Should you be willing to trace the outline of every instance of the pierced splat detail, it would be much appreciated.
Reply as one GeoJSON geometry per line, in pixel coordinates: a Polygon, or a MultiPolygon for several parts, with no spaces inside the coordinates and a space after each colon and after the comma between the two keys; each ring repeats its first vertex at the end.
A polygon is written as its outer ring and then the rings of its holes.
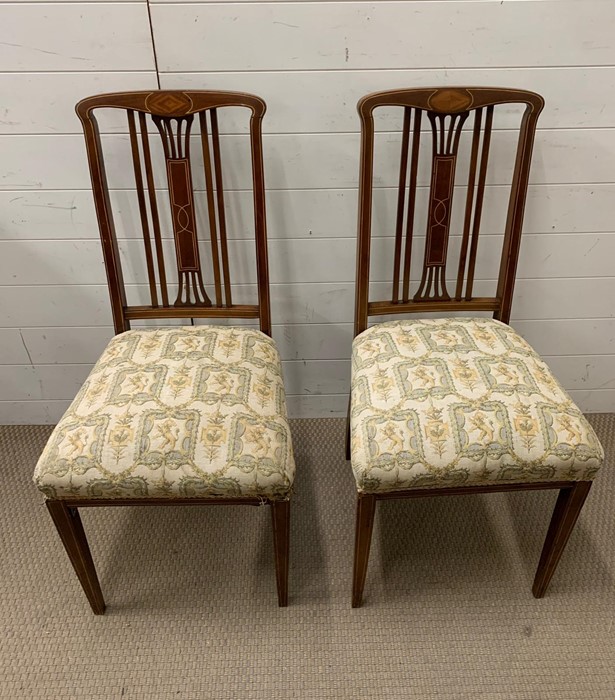
{"type": "Polygon", "coordinates": [[[432,126],[433,153],[429,208],[422,279],[413,301],[447,301],[451,298],[446,288],[446,264],[455,177],[456,161],[460,137],[468,112],[450,115],[436,114],[429,112],[428,117],[432,126]]]}
{"type": "Polygon", "coordinates": [[[361,161],[359,189],[357,265],[354,336],[369,328],[369,318],[411,313],[465,311],[471,313],[488,311],[505,323],[509,322],[536,125],[545,102],[540,95],[528,91],[500,88],[445,87],[391,90],[367,95],[359,101],[358,108],[361,124],[361,161]],[[496,289],[492,295],[480,296],[474,294],[473,285],[483,202],[489,192],[486,180],[493,113],[499,105],[516,105],[522,110],[496,289]],[[383,107],[403,109],[400,167],[393,259],[392,295],[387,299],[370,300],[374,195],[375,111],[383,107]],[[428,222],[426,233],[420,285],[409,294],[415,207],[415,201],[420,193],[417,177],[418,149],[421,139],[420,118],[423,113],[430,119],[433,145],[430,169],[431,173],[426,215],[428,222]],[[469,151],[468,172],[464,174],[462,186],[466,186],[465,209],[461,209],[461,245],[456,284],[451,284],[445,268],[453,265],[446,249],[453,220],[451,213],[454,180],[460,180],[458,153],[462,148],[460,131],[473,113],[474,119],[469,151]],[[450,296],[444,285],[445,279],[452,288],[450,296]]]}
{"type": "MultiPolygon", "coordinates": [[[[198,318],[203,319],[258,319],[261,332],[271,335],[271,318],[268,276],[262,126],[266,105],[260,97],[239,92],[200,90],[147,90],[96,95],[78,102],[77,113],[83,127],[112,308],[113,322],[116,334],[129,330],[132,321],[140,319],[198,318]],[[217,118],[227,108],[233,108],[235,120],[241,112],[249,122],[249,149],[252,180],[256,278],[257,294],[251,303],[235,303],[232,298],[223,191],[223,158],[217,118]],[[126,112],[128,117],[129,149],[132,153],[135,189],[144,248],[149,299],[143,303],[129,303],[124,283],[121,259],[114,222],[114,215],[105,168],[106,158],[95,115],[99,109],[112,109],[126,112]],[[207,258],[199,261],[200,241],[197,236],[193,166],[198,165],[192,158],[195,147],[210,156],[203,164],[206,171],[208,202],[213,201],[217,227],[201,232],[209,244],[207,258]],[[167,269],[174,264],[165,253],[171,228],[178,273],[171,276],[179,282],[177,291],[168,288],[167,269]],[[164,152],[167,187],[155,180],[155,169],[159,154],[155,150],[164,152]],[[196,128],[207,115],[211,119],[210,143],[204,138],[202,149],[196,128]],[[214,260],[214,246],[220,255],[217,265],[214,260]],[[167,207],[161,208],[163,197],[169,197],[167,207]],[[155,123],[155,136],[150,132],[155,123]]],[[[232,163],[225,168],[233,169],[232,163]]]]}
{"type": "Polygon", "coordinates": [[[152,118],[160,134],[166,159],[178,159],[190,157],[190,135],[193,119],[193,115],[188,115],[184,117],[162,117],[153,115],[152,118]]]}

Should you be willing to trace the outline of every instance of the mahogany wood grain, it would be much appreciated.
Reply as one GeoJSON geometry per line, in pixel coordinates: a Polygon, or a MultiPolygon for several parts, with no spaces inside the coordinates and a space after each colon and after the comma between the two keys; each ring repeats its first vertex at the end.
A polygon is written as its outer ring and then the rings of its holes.
{"type": "MultiPolygon", "coordinates": [[[[359,101],[358,107],[361,123],[361,158],[360,162],[355,317],[355,337],[367,328],[370,317],[429,312],[441,313],[491,311],[496,319],[509,323],[533,145],[538,117],[544,105],[543,97],[528,91],[498,88],[445,87],[396,90],[368,95],[359,101]],[[400,107],[403,113],[393,272],[392,300],[369,300],[372,203],[374,167],[374,111],[382,107],[400,107]],[[520,126],[495,297],[474,297],[473,289],[495,108],[511,104],[524,105],[520,126]],[[431,176],[424,258],[419,285],[410,302],[409,282],[421,115],[427,113],[432,133],[431,176]],[[462,127],[474,111],[463,225],[454,296],[450,296],[446,287],[446,270],[458,152],[462,127]],[[406,216],[403,288],[399,299],[399,267],[402,254],[401,229],[406,216]],[[410,176],[406,177],[410,122],[414,123],[410,176]]],[[[542,489],[561,489],[553,515],[532,589],[536,598],[544,595],[590,488],[591,482],[532,482],[404,490],[371,494],[359,493],[355,529],[352,607],[360,607],[365,580],[376,501],[384,500],[542,489]]],[[[346,437],[346,457],[351,458],[350,409],[346,437]]]]}
{"type": "MultiPolygon", "coordinates": [[[[99,225],[116,334],[128,330],[131,320],[181,318],[258,318],[262,332],[271,335],[262,138],[262,118],[267,106],[256,96],[235,92],[162,90],[99,95],[82,100],[75,108],[83,126],[97,217],[99,225]],[[227,106],[246,108],[250,113],[250,147],[253,181],[258,301],[251,305],[236,305],[232,303],[217,110],[227,106]],[[98,108],[113,108],[127,111],[130,144],[143,239],[151,302],[149,306],[127,304],[103,154],[95,112],[98,108]],[[191,130],[195,113],[199,116],[206,186],[214,278],[215,304],[210,300],[205,287],[198,245],[190,152],[191,130]],[[156,125],[164,150],[178,278],[177,295],[174,304],[170,304],[162,241],[162,233],[148,131],[147,117],[156,125]],[[210,115],[212,145],[210,149],[206,114],[210,115]],[[148,193],[145,197],[144,172],[148,193]],[[218,231],[221,255],[218,251],[218,231]],[[225,294],[223,299],[221,277],[225,294]]],[[[172,498],[112,499],[77,498],[69,500],[47,500],[47,506],[72,564],[95,614],[103,614],[106,606],[78,511],[78,507],[224,505],[267,505],[271,506],[274,541],[274,553],[279,606],[287,606],[288,595],[290,502],[258,498],[172,498]]]]}
{"type": "Polygon", "coordinates": [[[81,100],[76,109],[83,126],[97,217],[101,234],[115,329],[117,333],[130,329],[130,320],[150,318],[170,318],[176,310],[180,318],[257,317],[262,331],[270,335],[271,330],[262,139],[262,119],[266,109],[264,101],[256,96],[238,92],[159,90],[98,95],[81,100]],[[227,240],[228,236],[223,183],[223,169],[217,113],[225,107],[244,108],[249,116],[250,155],[253,179],[255,246],[258,299],[251,305],[233,305],[232,287],[227,240]],[[105,162],[95,111],[103,108],[127,111],[131,151],[142,230],[151,304],[147,306],[127,304],[105,169],[105,162]],[[167,275],[162,243],[162,232],[148,131],[149,119],[156,126],[164,152],[175,248],[178,283],[174,303],[169,301],[167,275]],[[208,294],[199,253],[192,174],[194,166],[190,155],[191,133],[195,114],[200,127],[211,249],[213,302],[208,294]],[[145,196],[144,179],[147,183],[148,197],[145,196]]]}
{"type": "Polygon", "coordinates": [[[543,97],[533,92],[504,88],[461,87],[457,88],[422,88],[386,91],[369,95],[359,101],[358,108],[361,124],[361,152],[357,249],[357,283],[355,297],[355,336],[367,328],[369,316],[386,306],[388,314],[424,312],[436,310],[474,310],[473,288],[494,111],[497,106],[518,104],[524,107],[512,181],[496,295],[491,298],[493,316],[505,322],[509,321],[532,151],[538,117],[544,106],[543,97]],[[369,294],[375,135],[374,112],[382,107],[403,109],[403,115],[391,302],[370,299],[369,294]],[[412,252],[420,142],[421,115],[427,114],[432,134],[430,196],[424,258],[418,290],[410,294],[410,264],[412,252]],[[457,271],[455,294],[452,298],[445,287],[451,215],[460,139],[465,123],[473,111],[474,119],[461,250],[457,271]],[[405,216],[406,236],[403,253],[404,264],[402,294],[399,298],[399,267],[402,256],[401,227],[405,216]],[[411,152],[408,156],[410,123],[414,124],[411,152]],[[409,159],[411,173],[406,174],[409,159]]]}

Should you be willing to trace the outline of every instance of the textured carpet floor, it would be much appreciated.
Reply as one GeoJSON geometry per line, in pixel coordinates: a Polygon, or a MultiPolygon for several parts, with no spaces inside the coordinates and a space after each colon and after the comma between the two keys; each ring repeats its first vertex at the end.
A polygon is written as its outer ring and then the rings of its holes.
{"type": "Polygon", "coordinates": [[[344,421],[333,418],[293,422],[298,474],[292,521],[290,607],[277,608],[268,508],[122,508],[85,510],[83,516],[108,606],[105,617],[93,617],[41,500],[29,479],[50,428],[35,426],[0,427],[0,698],[214,699],[219,700],[330,698],[560,700],[615,699],[615,414],[590,417],[611,457],[596,482],[546,598],[533,600],[530,588],[554,499],[555,492],[484,495],[379,504],[363,609],[349,608],[354,508],[353,478],[343,456],[344,421]]]}

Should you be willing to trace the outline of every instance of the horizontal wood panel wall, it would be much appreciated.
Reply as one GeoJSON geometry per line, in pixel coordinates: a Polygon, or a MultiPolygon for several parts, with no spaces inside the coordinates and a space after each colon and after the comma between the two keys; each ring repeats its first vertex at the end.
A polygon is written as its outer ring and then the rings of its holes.
{"type": "MultiPolygon", "coordinates": [[[[547,103],[537,138],[512,324],[542,353],[566,388],[585,411],[612,411],[615,407],[615,39],[615,4],[609,0],[440,0],[381,2],[254,2],[220,2],[118,1],[113,3],[76,1],[0,3],[0,423],[55,422],[65,409],[113,332],[81,133],[73,106],[80,97],[99,92],[162,87],[231,89],[258,93],[269,103],[264,125],[274,335],[282,354],[291,416],[342,416],[346,410],[352,328],[359,135],[355,103],[364,93],[397,87],[443,84],[499,85],[532,89],[544,94],[547,103]]],[[[504,157],[515,141],[506,120],[494,135],[498,153],[492,162],[484,220],[486,246],[479,259],[477,288],[488,287],[502,228],[508,170],[504,157]]],[[[121,249],[128,265],[131,299],[145,299],[144,270],[137,257],[139,231],[135,195],[127,161],[118,158],[111,169],[121,249]]],[[[254,272],[241,261],[250,255],[248,172],[243,163],[233,172],[228,193],[230,254],[240,274],[237,301],[254,293],[254,272]]],[[[385,293],[395,199],[395,160],[377,183],[374,208],[381,212],[374,247],[374,290],[385,293]]],[[[103,125],[105,146],[119,154],[126,145],[126,124],[111,119],[103,125]]],[[[238,154],[244,129],[232,119],[223,126],[222,148],[230,155],[238,154]]],[[[397,154],[398,136],[384,136],[384,149],[397,154]]],[[[423,185],[417,208],[425,211],[427,190],[423,185]]],[[[199,202],[198,219],[204,225],[207,216],[199,202]]]]}

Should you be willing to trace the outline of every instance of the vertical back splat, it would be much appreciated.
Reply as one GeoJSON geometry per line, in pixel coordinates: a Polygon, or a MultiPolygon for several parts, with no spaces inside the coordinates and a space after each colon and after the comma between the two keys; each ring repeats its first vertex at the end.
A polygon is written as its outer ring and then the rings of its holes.
{"type": "Polygon", "coordinates": [[[391,90],[366,95],[357,103],[361,123],[361,157],[360,166],[354,332],[356,336],[368,328],[370,317],[429,312],[492,312],[495,319],[509,323],[537,121],[544,106],[544,98],[533,92],[508,88],[473,87],[428,87],[391,90]],[[522,110],[498,273],[496,290],[491,294],[474,295],[474,279],[477,272],[478,244],[484,200],[489,194],[486,184],[495,109],[501,105],[514,105],[522,110]],[[399,108],[403,115],[395,221],[392,226],[394,235],[392,294],[386,298],[370,299],[370,270],[372,259],[375,124],[374,113],[381,108],[399,108]],[[426,215],[427,223],[422,264],[412,260],[412,251],[416,200],[425,190],[417,187],[421,140],[421,118],[424,112],[429,120],[431,136],[430,179],[426,215]],[[462,201],[452,209],[456,184],[468,187],[462,201]],[[454,267],[454,290],[447,291],[446,266],[454,267]],[[413,273],[421,280],[416,287],[410,283],[412,261],[413,273]],[[449,246],[451,225],[460,229],[449,246]],[[450,247],[458,255],[459,261],[450,262],[450,247]],[[467,138],[463,136],[462,158],[462,132],[468,121],[467,138]]]}
{"type": "Polygon", "coordinates": [[[178,272],[178,292],[174,306],[211,306],[211,302],[206,292],[203,284],[196,227],[190,159],[190,132],[193,119],[192,115],[181,117],[166,117],[152,116],[161,136],[166,160],[168,184],[178,272]]]}
{"type": "Polygon", "coordinates": [[[450,220],[455,179],[456,160],[461,132],[469,113],[465,112],[449,115],[438,114],[427,112],[431,124],[433,145],[432,170],[423,273],[419,288],[413,299],[414,302],[427,301],[450,301],[445,282],[447,252],[450,229],[450,220]]]}

